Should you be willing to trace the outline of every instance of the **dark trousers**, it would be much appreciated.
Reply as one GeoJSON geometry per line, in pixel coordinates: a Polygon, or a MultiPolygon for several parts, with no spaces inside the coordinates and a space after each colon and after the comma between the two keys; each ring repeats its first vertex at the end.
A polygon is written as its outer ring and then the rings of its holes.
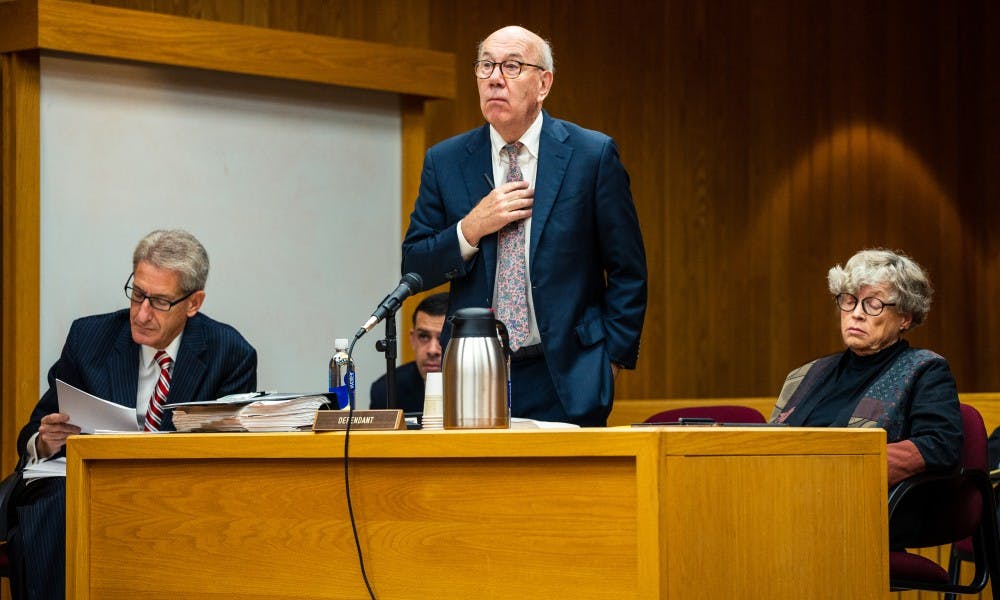
{"type": "Polygon", "coordinates": [[[22,484],[12,497],[13,508],[12,513],[13,522],[8,532],[8,553],[10,561],[10,582],[13,600],[62,600],[65,596],[66,550],[65,541],[66,537],[65,516],[66,502],[65,477],[53,477],[34,481],[28,485],[22,484]]]}

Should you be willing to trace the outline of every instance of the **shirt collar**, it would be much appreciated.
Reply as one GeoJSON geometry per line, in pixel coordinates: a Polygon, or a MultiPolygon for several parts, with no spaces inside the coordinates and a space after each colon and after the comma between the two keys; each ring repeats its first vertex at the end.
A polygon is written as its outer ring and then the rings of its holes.
{"type": "MultiPolygon", "coordinates": [[[[144,368],[151,368],[154,361],[154,357],[158,350],[149,346],[141,345],[141,363],[144,368]]],[[[181,340],[183,334],[182,330],[165,349],[166,352],[175,363],[176,361],[181,340]]]]}
{"type": "MultiPolygon", "coordinates": [[[[537,160],[540,141],[540,137],[543,121],[543,112],[540,111],[537,117],[525,132],[518,140],[523,144],[524,148],[531,156],[537,160]]],[[[491,124],[489,128],[493,156],[501,155],[501,149],[508,144],[491,124]]],[[[506,162],[505,156],[501,161],[506,162]]]]}

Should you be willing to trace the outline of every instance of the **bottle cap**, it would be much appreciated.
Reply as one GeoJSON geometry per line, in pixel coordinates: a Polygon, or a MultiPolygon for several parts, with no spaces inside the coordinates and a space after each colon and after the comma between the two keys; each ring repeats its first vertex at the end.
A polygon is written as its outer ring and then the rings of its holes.
{"type": "Polygon", "coordinates": [[[336,338],[334,345],[335,349],[341,350],[339,349],[346,350],[350,344],[346,338],[336,338]]]}

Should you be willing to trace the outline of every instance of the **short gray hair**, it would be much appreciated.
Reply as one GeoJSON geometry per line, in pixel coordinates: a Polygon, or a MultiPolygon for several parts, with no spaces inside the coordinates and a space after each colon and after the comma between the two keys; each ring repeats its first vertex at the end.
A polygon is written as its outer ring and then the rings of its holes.
{"type": "Polygon", "coordinates": [[[543,38],[539,37],[541,41],[538,45],[540,56],[539,60],[542,67],[547,71],[554,73],[554,59],[551,44],[549,41],[543,38]]]}
{"type": "Polygon", "coordinates": [[[894,297],[887,299],[891,302],[895,302],[897,311],[912,314],[912,326],[918,325],[924,321],[930,309],[933,289],[927,273],[918,263],[902,252],[879,248],[862,250],[851,257],[842,268],[839,264],[828,271],[829,290],[832,294],[849,293],[856,295],[861,288],[867,285],[888,284],[894,297]]]}
{"type": "Polygon", "coordinates": [[[209,260],[207,252],[201,243],[187,231],[177,229],[173,230],[155,230],[148,234],[138,243],[133,254],[133,272],[140,262],[146,262],[158,268],[174,271],[179,274],[182,291],[192,292],[204,289],[209,271],[209,260]]]}
{"type": "MultiPolygon", "coordinates": [[[[536,44],[539,54],[539,62],[541,67],[546,71],[554,73],[554,59],[551,42],[543,38],[537,34],[526,29],[522,28],[536,38],[536,44]]],[[[480,41],[477,46],[477,58],[481,58],[483,53],[483,45],[489,36],[480,41]]]]}

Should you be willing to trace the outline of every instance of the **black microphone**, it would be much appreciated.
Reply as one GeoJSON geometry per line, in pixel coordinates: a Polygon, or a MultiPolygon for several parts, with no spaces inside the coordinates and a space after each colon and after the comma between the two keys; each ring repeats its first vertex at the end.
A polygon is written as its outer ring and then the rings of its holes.
{"type": "Polygon", "coordinates": [[[363,326],[356,334],[355,339],[362,336],[387,317],[393,315],[399,308],[404,300],[413,294],[420,292],[423,288],[423,280],[417,273],[407,273],[402,278],[398,286],[387,296],[383,300],[363,326]]]}

